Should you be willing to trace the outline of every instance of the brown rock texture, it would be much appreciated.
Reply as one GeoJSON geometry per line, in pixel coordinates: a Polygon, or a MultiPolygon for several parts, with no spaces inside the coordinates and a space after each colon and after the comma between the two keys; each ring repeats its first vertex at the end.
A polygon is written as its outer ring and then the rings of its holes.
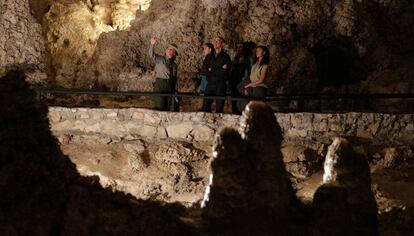
{"type": "Polygon", "coordinates": [[[28,80],[32,81],[34,83],[46,83],[47,81],[45,73],[45,51],[44,40],[42,36],[42,27],[32,16],[30,12],[30,7],[28,1],[1,0],[0,3],[0,77],[8,71],[12,69],[21,69],[27,71],[29,76],[28,80]]]}
{"type": "MultiPolygon", "coordinates": [[[[204,208],[185,208],[180,205],[141,200],[100,186],[96,177],[81,177],[67,156],[62,153],[57,140],[51,134],[47,117],[47,107],[35,101],[35,94],[29,90],[22,74],[13,72],[0,79],[0,138],[0,231],[6,235],[197,235],[272,235],[276,232],[281,235],[376,235],[378,231],[377,208],[371,187],[370,173],[367,160],[359,154],[364,151],[368,154],[379,152],[383,155],[375,164],[378,178],[389,178],[388,183],[374,186],[376,197],[382,205],[381,213],[381,233],[412,235],[412,206],[391,207],[386,193],[396,189],[408,191],[398,191],[398,195],[407,202],[412,202],[412,170],[402,163],[413,157],[410,148],[361,150],[355,151],[347,140],[335,139],[326,156],[324,181],[317,191],[312,203],[307,207],[299,203],[288,177],[281,151],[282,135],[277,120],[271,109],[262,103],[251,103],[243,114],[239,130],[224,128],[216,137],[211,167],[212,175],[209,188],[209,198],[204,208]],[[385,169],[397,168],[391,177],[381,173],[385,169]],[[396,182],[401,188],[392,188],[396,182]]],[[[127,137],[118,143],[116,139],[105,137],[99,147],[100,151],[111,153],[100,160],[96,158],[77,160],[71,157],[76,164],[89,161],[88,167],[106,162],[111,169],[98,171],[113,171],[113,176],[122,170],[131,175],[153,167],[147,174],[164,172],[160,181],[166,186],[175,184],[175,188],[162,192],[156,180],[145,188],[147,198],[164,200],[171,196],[160,196],[160,194],[183,191],[191,181],[202,182],[208,174],[202,169],[206,164],[205,152],[186,142],[159,142],[151,149],[148,144],[132,137],[127,137]],[[110,143],[123,152],[128,152],[133,158],[124,157],[106,145],[110,143]],[[173,178],[177,183],[166,183],[173,178]]],[[[74,136],[59,136],[59,141],[66,146],[75,143],[75,138],[84,145],[76,148],[86,152],[95,137],[88,139],[74,136]]],[[[157,115],[130,113],[131,117],[155,124],[162,122],[157,115]]],[[[86,119],[88,114],[86,109],[73,109],[80,119],[86,119]]],[[[54,113],[49,116],[56,122],[61,121],[63,113],[54,113]]],[[[190,198],[175,199],[182,202],[197,200],[190,190],[190,198]]],[[[100,114],[116,119],[120,114],[113,112],[100,114]]],[[[90,154],[95,157],[101,154],[97,152],[90,154]]],[[[169,115],[185,115],[180,112],[169,115]]]]}
{"type": "Polygon", "coordinates": [[[86,135],[82,136],[60,136],[58,140],[61,140],[63,153],[69,156],[79,172],[83,176],[98,176],[100,184],[104,187],[130,194],[137,199],[162,201],[168,203],[173,203],[178,202],[186,207],[190,207],[201,199],[207,182],[208,172],[207,168],[208,162],[208,157],[206,153],[193,145],[185,142],[161,141],[154,143],[146,142],[140,139],[120,140],[115,139],[111,140],[106,139],[101,136],[86,135]]]}
{"type": "Polygon", "coordinates": [[[145,10],[149,7],[150,0],[130,0],[114,1],[110,0],[100,1],[91,0],[77,1],[63,1],[65,0],[53,1],[46,0],[38,2],[31,1],[33,11],[38,20],[43,23],[48,53],[49,76],[55,84],[66,87],[73,87],[77,82],[77,76],[81,67],[91,60],[91,57],[95,50],[100,35],[105,32],[129,30],[131,21],[135,18],[136,10],[145,10]]]}
{"type": "Polygon", "coordinates": [[[342,235],[378,235],[377,205],[371,187],[371,181],[369,165],[365,157],[356,154],[351,145],[346,139],[340,138],[336,138],[328,149],[324,165],[323,184],[315,194],[314,205],[315,217],[312,219],[317,222],[315,228],[317,230],[316,234],[330,235],[332,228],[326,227],[329,221],[336,220],[342,235]]]}
{"type": "Polygon", "coordinates": [[[280,150],[282,139],[281,132],[271,109],[262,103],[250,103],[243,115],[239,132],[233,129],[225,128],[218,133],[213,149],[214,157],[211,164],[211,181],[202,204],[204,208],[203,216],[210,230],[215,234],[229,235],[234,234],[248,235],[254,232],[260,235],[269,235],[277,230],[282,236],[294,232],[295,226],[301,223],[300,205],[296,198],[285,168],[280,150]]]}
{"type": "Polygon", "coordinates": [[[237,42],[250,41],[269,46],[271,53],[270,73],[267,81],[271,92],[290,92],[307,93],[324,91],[331,92],[407,93],[413,91],[412,81],[414,60],[412,39],[414,35],[414,7],[412,1],[406,0],[384,1],[359,1],[355,0],[333,1],[242,0],[238,1],[198,0],[175,1],[171,0],[57,0],[25,0],[18,3],[8,0],[1,0],[0,53],[0,70],[3,74],[11,68],[17,67],[34,72],[27,80],[36,83],[50,83],[60,86],[89,88],[93,87],[115,90],[152,90],[152,63],[147,56],[148,38],[154,34],[161,40],[157,49],[161,54],[169,42],[179,45],[179,91],[195,91],[194,79],[197,75],[200,65],[202,44],[219,34],[226,39],[228,52],[233,56],[237,42]],[[47,79],[44,72],[48,73],[47,79]]]}
{"type": "Polygon", "coordinates": [[[411,26],[414,20],[413,6],[409,0],[401,0],[389,2],[367,1],[278,1],[265,0],[219,1],[191,1],[153,0],[149,9],[145,12],[139,11],[129,31],[116,31],[102,34],[98,41],[94,54],[85,67],[81,64],[76,70],[76,75],[63,75],[62,79],[72,81],[75,76],[77,86],[93,86],[97,84],[113,89],[134,89],[149,90],[151,86],[151,62],[147,55],[148,40],[151,35],[157,36],[161,41],[157,49],[161,54],[169,42],[177,43],[180,51],[178,59],[180,80],[179,87],[181,91],[193,91],[194,85],[192,78],[196,76],[200,65],[202,44],[217,35],[223,36],[226,40],[229,53],[233,55],[236,42],[251,41],[269,46],[271,53],[271,68],[268,82],[273,92],[314,92],[322,88],[326,91],[378,92],[389,91],[395,92],[412,91],[412,85],[408,75],[412,75],[412,50],[414,46],[411,39],[414,34],[411,26]]]}
{"type": "Polygon", "coordinates": [[[184,209],[178,205],[165,205],[155,202],[137,200],[128,195],[103,189],[94,178],[85,178],[80,176],[71,162],[60,150],[57,141],[50,132],[46,106],[36,102],[34,93],[29,90],[22,74],[17,72],[9,72],[6,76],[0,79],[0,104],[3,108],[0,114],[0,178],[0,230],[3,235],[117,235],[197,235],[191,228],[178,219],[178,215],[184,209]]]}

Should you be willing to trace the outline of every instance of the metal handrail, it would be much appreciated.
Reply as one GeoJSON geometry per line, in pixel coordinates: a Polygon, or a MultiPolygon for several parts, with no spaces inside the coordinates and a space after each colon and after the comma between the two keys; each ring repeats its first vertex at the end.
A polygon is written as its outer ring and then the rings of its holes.
{"type": "MultiPolygon", "coordinates": [[[[208,96],[196,93],[165,93],[149,92],[127,91],[103,91],[87,89],[50,88],[44,87],[31,87],[37,94],[38,99],[42,100],[42,93],[69,95],[84,95],[107,96],[152,97],[169,97],[173,100],[177,98],[209,99],[217,99],[235,101],[249,101],[253,100],[267,102],[279,102],[300,101],[298,102],[314,101],[318,102],[320,108],[311,108],[317,112],[323,112],[323,101],[327,101],[329,100],[341,102],[350,102],[351,104],[348,110],[342,108],[341,112],[350,111],[355,111],[356,104],[370,100],[387,100],[391,99],[408,100],[414,100],[414,94],[410,93],[392,94],[379,93],[377,94],[276,94],[259,98],[257,97],[239,96],[237,97],[229,95],[223,96],[208,96]]],[[[173,101],[171,102],[171,110],[174,111],[177,104],[173,101]]],[[[306,108],[301,112],[310,110],[306,108]]],[[[283,110],[285,108],[278,106],[283,110]]]]}
{"type": "Polygon", "coordinates": [[[32,87],[38,93],[64,94],[69,95],[86,95],[109,96],[137,96],[160,97],[174,97],[189,98],[212,99],[223,99],[235,101],[258,100],[269,101],[292,100],[303,100],[307,99],[314,100],[346,99],[414,99],[414,94],[410,93],[392,94],[387,94],[383,93],[377,94],[275,94],[261,98],[244,96],[242,97],[236,97],[228,95],[224,96],[210,96],[193,93],[166,93],[148,92],[126,91],[104,91],[85,89],[50,88],[40,87],[32,87]]]}

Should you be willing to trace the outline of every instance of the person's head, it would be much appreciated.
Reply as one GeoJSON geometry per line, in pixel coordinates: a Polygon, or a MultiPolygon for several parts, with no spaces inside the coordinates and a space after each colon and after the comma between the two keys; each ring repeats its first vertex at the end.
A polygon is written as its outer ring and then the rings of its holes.
{"type": "Polygon", "coordinates": [[[258,46],[257,48],[256,46],[255,56],[256,54],[255,62],[260,61],[260,64],[263,65],[268,64],[269,62],[270,57],[269,53],[269,49],[265,46],[258,46]]]}
{"type": "Polygon", "coordinates": [[[225,41],[224,42],[224,38],[220,37],[215,37],[212,41],[212,43],[214,47],[215,50],[217,51],[217,50],[219,51],[223,49],[225,41]]]}
{"type": "Polygon", "coordinates": [[[176,45],[175,44],[171,44],[167,47],[166,52],[165,54],[167,59],[171,59],[175,58],[175,57],[177,54],[178,49],[176,45]]]}
{"type": "Polygon", "coordinates": [[[243,53],[244,53],[244,43],[238,43],[236,46],[236,52],[240,54],[243,53]]]}
{"type": "Polygon", "coordinates": [[[255,54],[256,48],[257,47],[256,43],[249,41],[248,42],[244,42],[243,45],[243,50],[244,50],[246,54],[250,55],[255,54]]]}
{"type": "Polygon", "coordinates": [[[214,48],[213,44],[209,43],[205,43],[203,46],[203,55],[206,56],[210,54],[214,49],[214,48]]]}

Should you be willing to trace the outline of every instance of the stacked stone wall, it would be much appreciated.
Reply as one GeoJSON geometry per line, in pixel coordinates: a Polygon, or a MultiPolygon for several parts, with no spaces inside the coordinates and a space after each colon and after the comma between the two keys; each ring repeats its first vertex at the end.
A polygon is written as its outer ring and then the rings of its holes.
{"type": "MultiPolygon", "coordinates": [[[[86,134],[103,135],[121,139],[125,139],[141,137],[147,140],[157,140],[170,138],[201,142],[212,142],[215,133],[222,127],[237,127],[240,116],[226,114],[196,113],[178,113],[160,112],[144,109],[97,109],[50,107],[49,114],[52,129],[55,134],[86,134]]],[[[347,137],[355,144],[365,144],[385,146],[412,146],[414,137],[414,114],[394,115],[390,114],[356,113],[330,114],[302,113],[276,113],[275,115],[282,129],[285,141],[302,140],[330,144],[335,136],[347,137]]]]}

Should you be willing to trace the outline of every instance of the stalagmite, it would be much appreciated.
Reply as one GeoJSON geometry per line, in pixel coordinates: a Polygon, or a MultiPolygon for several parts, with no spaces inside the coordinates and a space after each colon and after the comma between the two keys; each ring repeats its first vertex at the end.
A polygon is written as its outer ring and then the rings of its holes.
{"type": "Polygon", "coordinates": [[[325,226],[334,219],[340,220],[336,223],[344,235],[378,235],[377,206],[371,188],[370,172],[367,160],[362,156],[356,154],[351,145],[345,138],[335,138],[327,153],[324,166],[323,184],[315,194],[314,201],[314,214],[315,228],[322,232],[330,232],[333,228],[325,226]]]}

